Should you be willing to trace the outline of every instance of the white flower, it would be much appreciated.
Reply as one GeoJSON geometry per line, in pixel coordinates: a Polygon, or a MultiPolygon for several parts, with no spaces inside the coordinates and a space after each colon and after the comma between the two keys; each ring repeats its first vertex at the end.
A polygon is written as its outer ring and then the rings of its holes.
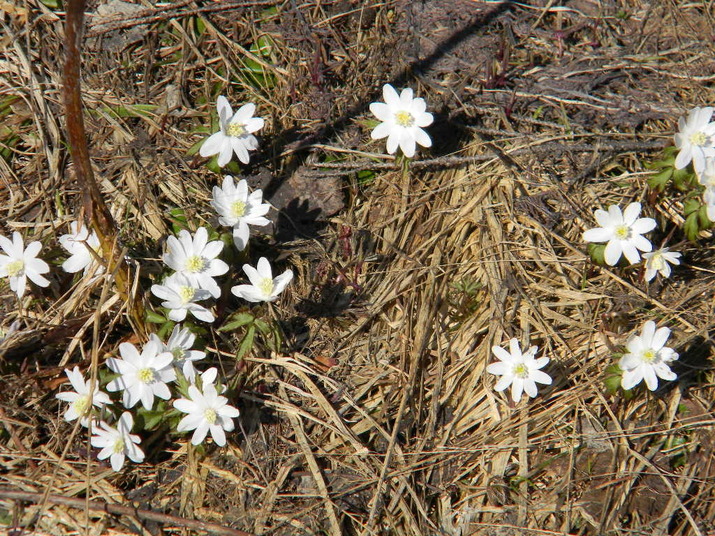
{"type": "Polygon", "coordinates": [[[259,189],[249,195],[247,182],[242,179],[235,185],[232,176],[225,176],[222,187],[214,186],[213,191],[213,197],[211,204],[219,215],[219,224],[226,226],[233,227],[233,239],[238,251],[244,250],[247,244],[250,232],[249,225],[264,226],[271,222],[263,216],[270,210],[270,205],[262,202],[263,191],[259,189]]]}
{"type": "Polygon", "coordinates": [[[698,176],[699,183],[707,188],[715,187],[715,157],[709,157],[705,159],[705,164],[702,170],[697,174],[698,176]]]}
{"type": "Polygon", "coordinates": [[[252,133],[261,129],[264,125],[264,120],[253,116],[256,106],[252,103],[245,104],[234,114],[228,100],[220,95],[217,100],[217,106],[220,130],[209,137],[200,148],[200,155],[206,157],[218,154],[218,166],[223,167],[229,163],[234,151],[243,164],[249,164],[249,155],[248,151],[257,149],[258,143],[252,133]]]}
{"type": "Polygon", "coordinates": [[[176,374],[173,368],[173,357],[171,353],[162,351],[161,347],[155,340],[151,339],[146,343],[140,354],[134,345],[130,343],[123,343],[118,346],[122,359],[111,358],[107,359],[107,365],[113,371],[122,375],[118,378],[112,380],[106,387],[108,391],[113,392],[123,390],[123,403],[126,408],[131,408],[140,401],[145,409],[151,410],[155,396],[165,400],[169,399],[171,394],[166,382],[176,381],[176,374]]]}
{"type": "Polygon", "coordinates": [[[217,241],[208,242],[208,231],[200,226],[192,239],[190,232],[181,229],[178,239],[170,235],[167,240],[167,251],[163,257],[164,262],[171,268],[185,276],[191,285],[197,288],[208,290],[214,298],[218,298],[221,293],[220,287],[213,278],[226,273],[229,268],[225,262],[217,258],[223,248],[223,242],[217,241]]]}
{"type": "Polygon", "coordinates": [[[550,362],[548,357],[535,359],[538,347],[533,345],[526,352],[522,353],[518,340],[514,337],[510,342],[510,352],[498,346],[492,346],[492,352],[501,361],[487,366],[487,372],[501,376],[494,388],[499,392],[504,391],[507,387],[512,386],[512,398],[515,403],[519,402],[524,391],[531,399],[538,395],[537,383],[548,385],[552,383],[551,377],[540,369],[550,362]]]}
{"type": "Polygon", "coordinates": [[[162,352],[165,351],[172,353],[174,359],[173,363],[174,367],[182,371],[183,375],[190,381],[194,383],[196,372],[192,362],[205,358],[206,353],[201,351],[192,349],[196,336],[187,328],[182,329],[180,325],[175,325],[173,330],[166,344],[163,343],[156,334],[150,334],[150,339],[155,341],[160,347],[162,352]]]}
{"type": "Polygon", "coordinates": [[[183,398],[174,401],[174,407],[180,411],[187,414],[178,424],[177,431],[181,432],[195,430],[191,440],[192,444],[197,445],[203,442],[209,432],[217,445],[222,446],[226,444],[225,431],[232,431],[235,425],[232,419],[239,416],[239,410],[227,404],[227,398],[218,395],[216,388],[213,383],[204,382],[201,392],[195,384],[188,387],[188,399],[183,398]]]}
{"type": "MultiPolygon", "coordinates": [[[[84,276],[97,263],[92,251],[96,252],[100,252],[100,243],[95,231],[89,232],[88,226],[84,225],[78,229],[80,223],[75,221],[70,224],[70,233],[63,235],[59,238],[60,245],[71,255],[62,265],[63,270],[69,273],[75,273],[84,270],[84,276]]],[[[104,267],[99,265],[95,273],[103,273],[104,267]]]]}
{"type": "Polygon", "coordinates": [[[415,155],[416,143],[424,147],[431,147],[432,141],[422,127],[426,127],[433,123],[433,115],[426,112],[426,104],[423,98],[413,98],[413,91],[409,88],[404,88],[399,96],[394,88],[386,83],[383,87],[383,96],[386,103],[376,102],[370,104],[370,110],[382,123],[375,127],[371,134],[371,139],[381,139],[387,137],[387,150],[389,154],[394,154],[399,146],[405,156],[411,158],[415,155]]]}
{"type": "Polygon", "coordinates": [[[618,206],[611,205],[607,212],[598,208],[595,213],[595,219],[601,227],[587,230],[583,234],[583,239],[588,242],[608,242],[605,249],[605,262],[611,266],[615,266],[623,254],[630,263],[634,264],[640,261],[639,251],[648,252],[652,250],[652,244],[642,234],[650,231],[656,227],[656,221],[651,218],[638,218],[641,210],[641,204],[636,202],[628,205],[623,213],[618,206]]]}
{"type": "Polygon", "coordinates": [[[111,403],[109,396],[96,387],[90,394],[90,381],[86,381],[76,365],[72,371],[65,369],[66,374],[69,379],[74,391],[63,392],[56,395],[57,399],[70,403],[64,415],[64,419],[69,422],[73,421],[79,417],[81,425],[87,427],[89,422],[89,408],[93,405],[100,409],[106,405],[111,403]]]}
{"type": "Polygon", "coordinates": [[[23,296],[26,286],[27,277],[36,284],[42,287],[48,287],[49,281],[40,274],[49,273],[49,266],[43,260],[36,258],[42,246],[39,241],[30,242],[24,249],[23,238],[16,230],[13,234],[13,242],[0,234],[0,247],[7,254],[0,254],[0,277],[8,277],[11,290],[17,293],[19,299],[23,296]]]}
{"type": "Polygon", "coordinates": [[[265,257],[261,257],[258,262],[257,269],[247,264],[243,264],[243,269],[250,281],[251,285],[239,285],[232,287],[231,292],[235,295],[250,302],[259,302],[263,301],[270,302],[275,301],[288,284],[293,279],[293,274],[290,268],[274,279],[272,276],[272,270],[269,262],[265,257]]]}
{"type": "Polygon", "coordinates": [[[703,201],[706,206],[707,216],[710,222],[715,222],[715,186],[706,188],[703,194],[703,201]]]}
{"type": "Polygon", "coordinates": [[[186,277],[179,273],[175,273],[164,281],[164,285],[152,285],[151,291],[154,295],[163,300],[162,306],[170,310],[168,316],[172,320],[176,322],[181,322],[185,320],[187,312],[191,312],[194,317],[202,321],[210,323],[214,321],[214,316],[208,309],[195,302],[207,299],[211,297],[211,293],[206,290],[196,288],[190,283],[186,277]]]}
{"type": "Polygon", "coordinates": [[[680,264],[679,258],[681,257],[681,253],[677,252],[670,252],[668,248],[663,248],[651,253],[644,253],[643,256],[645,260],[645,278],[647,282],[653,279],[658,272],[665,278],[669,277],[671,273],[671,269],[670,264],[676,265],[680,264]]]}
{"type": "Polygon", "coordinates": [[[619,360],[619,366],[623,371],[621,383],[623,389],[628,390],[639,384],[644,379],[649,390],[654,391],[658,385],[658,377],[669,381],[677,379],[677,375],[669,369],[668,363],[678,359],[678,354],[670,348],[664,346],[671,333],[667,326],[656,330],[656,323],[648,320],[644,325],[640,336],[636,335],[631,335],[626,345],[628,352],[619,360]]]}
{"type": "Polygon", "coordinates": [[[133,420],[132,415],[128,412],[124,412],[118,422],[117,429],[102,421],[98,423],[98,427],[93,429],[93,435],[91,439],[91,445],[102,449],[98,455],[99,460],[110,458],[111,466],[114,471],[120,471],[123,466],[125,461],[125,457],[129,457],[134,462],[139,463],[143,461],[145,456],[142,450],[137,446],[141,441],[139,437],[130,433],[133,426],[133,420]]]}
{"type": "Polygon", "coordinates": [[[692,161],[696,173],[701,173],[705,167],[705,158],[715,156],[715,122],[710,122],[714,108],[709,106],[702,108],[694,108],[689,112],[687,120],[681,116],[678,122],[680,132],[676,134],[674,138],[676,147],[680,149],[675,161],[675,169],[683,169],[692,161]]]}
{"type": "MultiPolygon", "coordinates": [[[[210,384],[214,384],[216,380],[218,373],[217,369],[214,367],[212,367],[199,374],[200,385],[203,386],[210,384]]],[[[220,394],[225,390],[225,386],[219,385],[217,388],[217,392],[220,394]]],[[[194,384],[199,383],[199,382],[193,381],[194,384]]]]}

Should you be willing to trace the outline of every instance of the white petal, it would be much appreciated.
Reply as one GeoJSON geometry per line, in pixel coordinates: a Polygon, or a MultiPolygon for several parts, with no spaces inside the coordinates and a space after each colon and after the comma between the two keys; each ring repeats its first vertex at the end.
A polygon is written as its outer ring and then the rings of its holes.
{"type": "Polygon", "coordinates": [[[383,97],[386,104],[392,108],[396,108],[400,106],[400,98],[395,89],[389,84],[385,84],[383,87],[383,97]]]}
{"type": "Polygon", "coordinates": [[[654,229],[657,225],[656,221],[651,218],[640,218],[634,222],[631,226],[632,232],[639,234],[643,234],[648,232],[654,229]]]}
{"type": "Polygon", "coordinates": [[[381,139],[389,136],[393,128],[393,126],[385,122],[378,124],[372,131],[371,134],[371,138],[374,140],[381,139]]]}
{"type": "Polygon", "coordinates": [[[375,102],[370,104],[369,108],[372,113],[381,121],[386,121],[390,119],[392,115],[390,108],[387,104],[379,102],[375,102]]]}
{"type": "Polygon", "coordinates": [[[420,128],[416,128],[413,133],[416,142],[423,147],[428,148],[432,146],[432,141],[425,131],[420,128]]]}
{"type": "Polygon", "coordinates": [[[583,240],[586,242],[593,242],[598,243],[607,242],[613,238],[613,230],[606,228],[595,228],[587,230],[583,233],[583,240]]]}
{"type": "Polygon", "coordinates": [[[633,240],[624,240],[619,242],[622,249],[623,254],[630,263],[633,264],[640,262],[640,255],[637,248],[633,243],[633,240]]]}
{"type": "Polygon", "coordinates": [[[289,284],[293,277],[293,272],[289,269],[283,273],[276,277],[273,282],[274,284],[273,294],[276,295],[280,294],[286,287],[289,284]]]}
{"type": "Polygon", "coordinates": [[[611,266],[615,266],[618,262],[623,252],[621,241],[617,240],[610,240],[606,246],[604,253],[604,258],[607,265],[611,266]]]}
{"type": "Polygon", "coordinates": [[[404,155],[411,159],[414,155],[416,150],[416,146],[415,139],[413,135],[410,131],[404,129],[400,136],[400,140],[399,145],[404,155]]]}
{"type": "Polygon", "coordinates": [[[227,140],[226,136],[220,131],[213,134],[207,138],[200,148],[199,154],[204,157],[209,157],[219,153],[227,140]]]}
{"type": "Polygon", "coordinates": [[[637,220],[642,208],[640,203],[635,202],[628,205],[623,213],[623,224],[630,226],[637,220]]]}

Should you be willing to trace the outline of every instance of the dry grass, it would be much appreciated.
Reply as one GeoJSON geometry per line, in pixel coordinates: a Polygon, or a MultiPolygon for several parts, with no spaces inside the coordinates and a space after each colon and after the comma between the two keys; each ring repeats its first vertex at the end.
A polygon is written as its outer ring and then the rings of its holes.
{"type": "MultiPolygon", "coordinates": [[[[5,284],[0,285],[1,328],[14,330],[0,345],[0,511],[7,526],[29,526],[39,534],[202,533],[193,519],[254,534],[387,534],[410,535],[604,534],[711,535],[715,529],[713,334],[715,257],[709,233],[694,245],[682,238],[679,197],[648,195],[645,165],[669,142],[677,117],[692,106],[713,104],[713,12],[708,6],[662,1],[575,2],[557,9],[552,1],[533,6],[438,0],[431,2],[331,2],[179,3],[90,24],[85,49],[84,95],[93,163],[128,254],[143,267],[136,289],[145,289],[161,269],[162,240],[171,230],[170,211],[180,207],[192,227],[214,225],[207,199],[219,177],[186,151],[203,136],[216,94],[227,94],[233,102],[254,101],[267,122],[259,153],[244,172],[255,187],[262,186],[280,212],[273,235],[259,238],[255,249],[295,269],[294,285],[275,310],[289,339],[280,355],[258,346],[241,364],[235,364],[236,335],[207,334],[211,360],[237,383],[242,426],[227,447],[199,456],[181,438],[145,436],[149,460],[117,474],[86,456],[86,439],[63,420],[54,396],[64,382],[63,368],[102,361],[133,335],[112,284],[76,282],[55,267],[49,289],[35,288],[19,303],[5,284]],[[604,269],[591,264],[580,234],[592,225],[594,208],[640,200],[662,229],[651,238],[677,245],[685,261],[669,281],[646,284],[637,269],[604,269]],[[436,112],[434,161],[401,176],[359,123],[384,82],[414,86],[436,112]],[[650,318],[673,329],[680,380],[629,399],[606,394],[602,377],[628,336],[650,318]],[[514,406],[493,390],[491,347],[513,338],[539,345],[555,383],[530,402],[514,406]],[[250,46],[266,34],[275,42],[270,56],[256,56],[250,46]],[[157,105],[138,117],[112,113],[116,106],[157,105]],[[265,69],[259,80],[240,74],[256,63],[265,69]],[[378,170],[358,178],[354,170],[378,170]]],[[[64,141],[60,86],[62,17],[35,0],[4,4],[0,37],[0,151],[2,231],[42,240],[47,261],[59,266],[64,257],[56,242],[82,203],[64,141]]],[[[231,300],[218,304],[223,316],[240,306],[231,300]]]]}

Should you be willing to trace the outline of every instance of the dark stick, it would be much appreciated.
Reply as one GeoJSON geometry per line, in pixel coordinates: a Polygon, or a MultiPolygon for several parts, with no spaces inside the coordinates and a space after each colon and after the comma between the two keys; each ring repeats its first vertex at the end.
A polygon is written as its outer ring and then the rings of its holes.
{"type": "MultiPolygon", "coordinates": [[[[159,513],[139,508],[122,506],[99,501],[89,501],[56,495],[47,495],[46,500],[50,503],[59,504],[83,510],[87,509],[91,511],[110,513],[108,514],[132,516],[139,519],[180,526],[223,536],[255,536],[250,533],[236,529],[226,527],[213,523],[187,519],[172,515],[159,513]]],[[[37,502],[43,499],[43,493],[16,491],[0,486],[0,497],[13,500],[37,502]]]]}

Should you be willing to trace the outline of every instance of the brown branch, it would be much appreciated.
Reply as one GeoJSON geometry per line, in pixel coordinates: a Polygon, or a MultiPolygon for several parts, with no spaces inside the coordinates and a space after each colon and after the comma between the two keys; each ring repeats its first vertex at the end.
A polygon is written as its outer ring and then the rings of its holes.
{"type": "Polygon", "coordinates": [[[89,29],[87,33],[88,38],[96,37],[112,31],[136,27],[140,25],[161,22],[174,18],[193,16],[200,14],[211,13],[253,7],[273,6],[277,4],[275,0],[264,0],[250,1],[242,0],[223,2],[200,7],[193,9],[176,9],[194,0],[180,2],[171,9],[157,8],[150,8],[134,14],[114,17],[98,22],[89,29]]]}
{"type": "Polygon", "coordinates": [[[99,238],[107,266],[107,272],[114,275],[118,291],[127,305],[130,320],[135,330],[141,334],[145,332],[143,302],[131,294],[131,280],[129,267],[119,249],[116,225],[105,203],[93,174],[83,117],[80,81],[80,48],[85,0],[68,0],[66,7],[65,42],[65,61],[63,78],[64,92],[65,116],[69,145],[74,165],[75,175],[82,191],[84,215],[99,238]]]}
{"type": "MultiPolygon", "coordinates": [[[[255,536],[250,533],[240,530],[226,527],[213,523],[188,519],[176,516],[133,507],[129,507],[98,501],[89,501],[57,495],[49,495],[46,499],[49,503],[64,505],[85,511],[102,512],[114,515],[124,515],[133,517],[137,519],[175,525],[222,536],[255,536]]],[[[6,487],[0,487],[0,498],[38,503],[43,498],[43,493],[33,492],[15,491],[6,487]]]]}

